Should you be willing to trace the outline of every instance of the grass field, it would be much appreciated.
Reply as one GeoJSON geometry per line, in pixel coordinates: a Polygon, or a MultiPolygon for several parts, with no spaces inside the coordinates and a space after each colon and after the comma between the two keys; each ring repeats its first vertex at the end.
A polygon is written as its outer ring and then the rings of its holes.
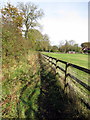
{"type": "MultiPolygon", "coordinates": [[[[43,52],[43,54],[59,59],[73,64],[86,68],[90,68],[90,64],[88,63],[90,63],[89,59],[89,55],[83,54],[67,54],[53,53],[43,52]]],[[[78,98],[83,98],[85,102],[86,101],[89,101],[88,96],[89,93],[90,95],[90,92],[87,90],[75,80],[73,78],[69,77],[67,77],[66,80],[69,85],[73,87],[71,88],[75,91],[75,95],[77,93],[78,98]]],[[[78,69],[72,67],[68,67],[67,72],[68,73],[69,73],[81,81],[87,85],[89,85],[89,81],[88,81],[90,76],[89,75],[89,74],[82,71],[78,69]]],[[[57,70],[60,76],[60,78],[59,76],[60,80],[63,80],[65,76],[65,73],[63,72],[59,69],[60,70],[57,70]]],[[[65,64],[64,64],[60,62],[59,61],[58,66],[59,66],[65,70],[65,64]]],[[[61,82],[62,84],[62,81],[61,82]]]]}
{"type": "Polygon", "coordinates": [[[87,68],[89,69],[90,67],[90,63],[89,59],[90,55],[84,54],[65,54],[53,53],[43,52],[43,54],[56,58],[70,63],[77,65],[82,67],[87,68]]]}

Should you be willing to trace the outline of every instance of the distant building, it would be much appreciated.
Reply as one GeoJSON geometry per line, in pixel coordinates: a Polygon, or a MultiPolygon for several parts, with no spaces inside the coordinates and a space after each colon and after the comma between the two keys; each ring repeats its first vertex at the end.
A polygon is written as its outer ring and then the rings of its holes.
{"type": "Polygon", "coordinates": [[[90,48],[86,47],[83,47],[82,50],[84,53],[90,53],[90,48]]]}
{"type": "Polygon", "coordinates": [[[85,42],[81,44],[82,50],[82,52],[86,54],[90,53],[90,42],[85,42]]]}
{"type": "Polygon", "coordinates": [[[69,54],[75,54],[77,52],[73,51],[68,51],[69,54]]]}

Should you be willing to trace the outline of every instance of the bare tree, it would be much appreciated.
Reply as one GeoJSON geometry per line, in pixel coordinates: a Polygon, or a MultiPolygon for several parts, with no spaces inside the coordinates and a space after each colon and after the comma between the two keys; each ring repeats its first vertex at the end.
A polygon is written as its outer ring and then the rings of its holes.
{"type": "Polygon", "coordinates": [[[20,11],[23,15],[23,19],[24,19],[23,23],[25,24],[23,24],[25,27],[25,38],[29,37],[28,36],[28,33],[29,29],[34,28],[34,27],[39,25],[38,20],[39,19],[44,15],[43,10],[42,9],[38,9],[38,8],[39,7],[34,4],[30,2],[25,4],[21,2],[21,3],[18,4],[18,6],[20,10],[20,11]]]}
{"type": "Polygon", "coordinates": [[[69,44],[73,46],[75,43],[75,41],[74,40],[70,40],[69,43],[69,44]]]}

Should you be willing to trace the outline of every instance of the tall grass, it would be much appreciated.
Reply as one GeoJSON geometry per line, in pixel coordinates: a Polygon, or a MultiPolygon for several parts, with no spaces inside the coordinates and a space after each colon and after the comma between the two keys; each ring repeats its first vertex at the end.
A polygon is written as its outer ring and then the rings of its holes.
{"type": "MultiPolygon", "coordinates": [[[[2,67],[3,68],[2,71],[3,75],[2,80],[2,103],[1,101],[2,109],[2,117],[5,118],[26,118],[28,115],[25,114],[25,112],[28,108],[29,110],[28,106],[31,107],[33,106],[33,110],[34,108],[36,112],[37,108],[38,110],[36,103],[37,97],[39,93],[39,67],[37,55],[35,52],[29,52],[28,55],[24,56],[22,56],[22,60],[21,58],[18,62],[14,59],[9,59],[9,64],[3,64],[2,67]],[[30,100],[30,96],[32,96],[31,98],[30,100]]],[[[33,117],[33,115],[31,115],[32,119],[33,117]]],[[[31,113],[33,114],[33,112],[31,113]]]]}

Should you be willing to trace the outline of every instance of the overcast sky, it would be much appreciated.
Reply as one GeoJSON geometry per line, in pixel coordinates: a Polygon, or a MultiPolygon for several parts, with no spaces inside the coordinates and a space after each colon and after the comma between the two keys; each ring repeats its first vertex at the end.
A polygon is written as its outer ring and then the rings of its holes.
{"type": "Polygon", "coordinates": [[[81,44],[83,42],[87,42],[88,40],[88,0],[4,0],[3,3],[0,3],[3,5],[7,3],[8,2],[13,3],[11,4],[16,5],[18,1],[19,2],[27,2],[29,1],[35,3],[40,8],[42,8],[45,14],[43,18],[40,20],[40,24],[41,24],[43,28],[42,33],[45,34],[45,33],[48,34],[49,37],[52,45],[59,45],[60,42],[64,40],[74,40],[77,42],[75,43],[81,44]]]}

